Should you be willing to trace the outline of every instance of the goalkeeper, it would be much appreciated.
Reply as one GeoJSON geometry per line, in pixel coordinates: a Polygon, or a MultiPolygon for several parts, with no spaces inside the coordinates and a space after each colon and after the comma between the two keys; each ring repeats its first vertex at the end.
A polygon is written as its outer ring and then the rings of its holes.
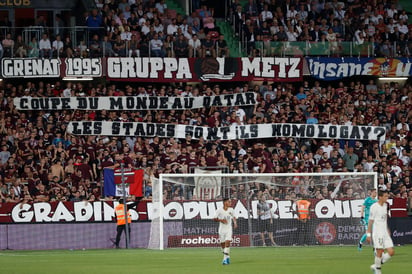
{"type": "Polygon", "coordinates": [[[363,204],[361,208],[361,222],[365,227],[365,233],[361,238],[358,244],[358,250],[361,251],[363,245],[367,238],[367,236],[366,232],[368,228],[370,210],[371,206],[376,202],[377,202],[377,190],[375,189],[370,189],[370,196],[369,196],[365,199],[363,204]]]}
{"type": "Polygon", "coordinates": [[[230,264],[230,244],[232,240],[233,229],[232,228],[232,220],[233,222],[233,227],[237,229],[237,222],[235,217],[233,208],[231,206],[231,200],[228,198],[223,198],[223,208],[218,209],[215,214],[214,221],[219,222],[219,227],[218,232],[222,250],[224,255],[222,265],[226,265],[230,264]]]}

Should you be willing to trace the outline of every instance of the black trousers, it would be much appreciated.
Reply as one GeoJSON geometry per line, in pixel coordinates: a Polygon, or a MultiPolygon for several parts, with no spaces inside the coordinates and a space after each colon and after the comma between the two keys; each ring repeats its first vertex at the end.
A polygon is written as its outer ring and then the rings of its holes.
{"type": "Polygon", "coordinates": [[[312,232],[310,226],[311,225],[309,220],[307,218],[306,221],[302,220],[298,220],[298,229],[299,233],[298,238],[298,245],[308,245],[312,244],[312,239],[311,234],[312,232]]]}
{"type": "MultiPolygon", "coordinates": [[[[126,225],[118,225],[117,228],[116,242],[115,243],[116,247],[119,247],[119,244],[123,231],[125,231],[126,225]]],[[[130,225],[132,224],[128,224],[129,240],[130,242],[130,225]]]]}

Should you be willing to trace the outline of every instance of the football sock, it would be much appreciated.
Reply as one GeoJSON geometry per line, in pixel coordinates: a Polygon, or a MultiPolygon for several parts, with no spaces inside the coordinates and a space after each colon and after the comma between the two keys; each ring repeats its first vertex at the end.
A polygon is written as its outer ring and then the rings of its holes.
{"type": "Polygon", "coordinates": [[[360,242],[362,245],[365,241],[367,237],[367,235],[365,234],[361,237],[360,242]]]}
{"type": "Polygon", "coordinates": [[[381,259],[383,258],[375,257],[375,263],[376,269],[380,269],[381,267],[381,259]]]}
{"type": "Polygon", "coordinates": [[[223,260],[226,260],[229,256],[229,248],[227,247],[226,246],[223,250],[223,260]]]}
{"type": "Polygon", "coordinates": [[[224,259],[225,259],[229,257],[230,249],[231,248],[227,247],[226,248],[225,247],[223,251],[224,255],[224,259]]]}
{"type": "Polygon", "coordinates": [[[383,253],[381,263],[383,264],[390,260],[391,256],[387,253],[383,253]]]}

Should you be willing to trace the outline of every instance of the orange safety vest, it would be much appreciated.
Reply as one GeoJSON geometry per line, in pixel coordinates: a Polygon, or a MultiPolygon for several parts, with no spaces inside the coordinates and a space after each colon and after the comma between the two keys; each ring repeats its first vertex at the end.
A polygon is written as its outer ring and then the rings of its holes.
{"type": "Polygon", "coordinates": [[[309,219],[309,208],[311,203],[309,201],[305,200],[299,200],[296,202],[298,214],[298,217],[300,220],[309,219]]]}
{"type": "MultiPolygon", "coordinates": [[[[118,204],[115,209],[115,211],[117,219],[117,225],[124,225],[126,224],[125,220],[124,209],[124,204],[118,204]]],[[[128,216],[127,221],[128,219],[128,223],[131,223],[131,215],[130,211],[127,211],[128,216]]]]}

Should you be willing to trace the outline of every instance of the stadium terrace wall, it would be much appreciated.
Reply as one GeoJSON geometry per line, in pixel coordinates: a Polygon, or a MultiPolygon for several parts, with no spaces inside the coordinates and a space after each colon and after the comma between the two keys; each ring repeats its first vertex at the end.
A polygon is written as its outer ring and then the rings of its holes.
{"type": "Polygon", "coordinates": [[[3,78],[50,78],[73,77],[106,77],[107,79],[131,82],[135,81],[144,82],[166,82],[177,81],[181,82],[224,81],[241,81],[264,80],[293,82],[302,80],[304,59],[299,57],[293,58],[272,57],[258,58],[180,58],[138,57],[134,58],[122,57],[109,57],[107,58],[67,58],[63,59],[5,58],[1,59],[1,74],[3,78]]]}
{"type": "Polygon", "coordinates": [[[214,81],[222,82],[229,81],[260,81],[290,82],[301,81],[304,75],[312,76],[322,80],[336,80],[353,76],[406,77],[412,76],[412,64],[408,58],[332,58],[328,57],[314,58],[310,57],[304,58],[300,57],[224,58],[195,58],[125,57],[110,57],[106,58],[58,58],[46,59],[24,58],[2,58],[0,67],[2,78],[64,78],[89,77],[131,82],[135,81],[144,82],[191,82],[214,81]]]}
{"type": "MultiPolygon", "coordinates": [[[[113,243],[116,233],[116,223],[54,223],[32,224],[0,224],[0,250],[36,250],[59,249],[107,249],[115,247],[113,243]]],[[[170,221],[164,223],[164,246],[168,248],[179,247],[217,247],[217,225],[209,220],[204,222],[170,221]]],[[[363,228],[358,219],[335,219],[314,220],[307,229],[309,233],[305,240],[308,245],[356,245],[363,233],[363,228]]],[[[389,222],[393,240],[395,244],[412,244],[412,218],[392,218],[389,222]]],[[[298,234],[297,221],[291,222],[282,221],[275,221],[274,235],[275,240],[279,245],[286,246],[297,244],[298,234]]],[[[151,222],[133,222],[131,226],[131,239],[130,248],[147,248],[149,243],[151,222]]],[[[250,240],[245,230],[234,235],[234,246],[249,246],[250,240]]],[[[260,236],[258,232],[252,232],[253,246],[259,246],[260,236]]],[[[124,247],[124,235],[119,246],[124,247]]],[[[239,227],[247,227],[241,223],[239,227]]]]}
{"type": "MultiPolygon", "coordinates": [[[[0,210],[0,249],[27,250],[58,249],[102,249],[113,248],[113,242],[116,232],[116,226],[113,209],[115,205],[111,202],[98,202],[93,203],[77,202],[36,203],[36,205],[7,203],[3,204],[0,210]]],[[[304,242],[308,245],[355,245],[364,232],[364,227],[360,223],[358,207],[362,204],[362,200],[350,200],[344,201],[334,200],[314,200],[311,209],[311,219],[305,229],[306,235],[304,242]]],[[[200,219],[199,216],[212,213],[208,211],[203,211],[201,207],[205,208],[216,207],[218,202],[180,201],[168,201],[165,205],[167,218],[164,223],[164,237],[163,241],[165,247],[217,247],[217,224],[209,218],[200,219]],[[198,203],[198,213],[194,213],[191,207],[198,203]]],[[[279,245],[286,246],[303,244],[299,239],[300,233],[300,224],[291,211],[291,201],[274,201],[277,209],[273,229],[275,240],[279,245]]],[[[133,222],[131,226],[131,248],[148,248],[149,241],[152,225],[150,221],[151,209],[150,203],[141,202],[136,210],[131,210],[133,222]]],[[[235,231],[234,240],[234,246],[260,246],[259,224],[255,213],[257,204],[252,203],[252,213],[250,238],[248,228],[248,219],[239,215],[239,228],[235,231]]],[[[412,244],[412,218],[404,217],[390,219],[389,224],[395,244],[412,244]]],[[[239,200],[234,209],[243,211],[244,205],[239,200]]],[[[405,207],[401,212],[407,212],[405,207]]],[[[121,244],[124,248],[124,239],[121,244]]],[[[400,207],[395,209],[400,212],[400,207]]]]}

